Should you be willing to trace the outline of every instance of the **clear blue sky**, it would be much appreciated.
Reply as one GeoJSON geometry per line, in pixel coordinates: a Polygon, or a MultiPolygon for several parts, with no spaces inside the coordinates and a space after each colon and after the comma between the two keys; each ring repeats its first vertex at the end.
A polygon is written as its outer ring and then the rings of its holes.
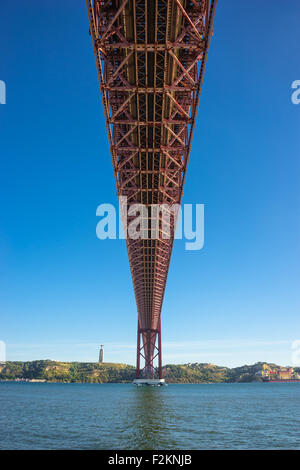
{"type": "MultiPolygon", "coordinates": [[[[93,361],[97,359],[99,343],[105,344],[106,361],[134,362],[137,315],[126,250],[124,241],[101,241],[96,238],[96,207],[101,203],[116,203],[116,193],[84,0],[47,2],[18,0],[13,2],[2,2],[0,17],[0,77],[7,85],[7,105],[0,105],[1,198],[0,239],[1,314],[0,339],[7,342],[7,360],[51,359],[93,361]]],[[[291,341],[300,338],[300,304],[299,143],[300,105],[291,104],[291,83],[300,77],[299,51],[300,35],[299,25],[300,5],[298,0],[292,0],[285,4],[278,0],[225,0],[219,1],[184,194],[184,203],[205,203],[205,247],[200,251],[185,251],[183,241],[175,241],[162,315],[164,362],[210,362],[231,366],[263,360],[286,364],[291,362],[291,341]]]]}

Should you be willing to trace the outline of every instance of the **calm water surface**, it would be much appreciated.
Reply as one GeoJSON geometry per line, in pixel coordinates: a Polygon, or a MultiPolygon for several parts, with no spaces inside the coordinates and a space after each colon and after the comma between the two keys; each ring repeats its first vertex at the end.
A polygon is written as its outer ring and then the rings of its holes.
{"type": "Polygon", "coordinates": [[[130,384],[92,384],[0,383],[0,449],[248,449],[300,449],[300,383],[279,384],[216,384],[174,385],[158,388],[137,387],[130,384]]]}

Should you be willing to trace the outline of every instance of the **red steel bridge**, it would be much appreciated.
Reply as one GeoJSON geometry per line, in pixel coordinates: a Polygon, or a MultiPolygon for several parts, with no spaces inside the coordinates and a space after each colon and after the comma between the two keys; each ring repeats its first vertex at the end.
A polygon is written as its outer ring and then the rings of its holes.
{"type": "MultiPolygon", "coordinates": [[[[118,196],[127,197],[126,210],[135,204],[143,204],[148,208],[156,204],[174,205],[181,202],[197,112],[215,14],[216,0],[86,0],[90,32],[92,40],[118,196]]],[[[135,239],[128,237],[126,241],[138,312],[137,361],[137,378],[162,378],[161,329],[161,312],[174,238],[174,229],[176,222],[171,214],[171,236],[167,239],[163,235],[164,228],[161,221],[156,239],[146,236],[135,239]]],[[[147,218],[152,218],[149,210],[147,218]]]]}

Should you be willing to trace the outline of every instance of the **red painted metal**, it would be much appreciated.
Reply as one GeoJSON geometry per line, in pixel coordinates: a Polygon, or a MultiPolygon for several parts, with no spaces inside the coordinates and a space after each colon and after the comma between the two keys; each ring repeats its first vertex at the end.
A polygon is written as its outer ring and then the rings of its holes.
{"type": "MultiPolygon", "coordinates": [[[[126,240],[138,312],[137,377],[162,376],[161,344],[161,312],[174,237],[175,217],[171,215],[171,235],[169,239],[164,238],[161,214],[156,238],[149,237],[150,207],[155,204],[180,204],[181,200],[206,62],[217,0],[86,0],[103,106],[118,196],[127,196],[126,212],[135,204],[144,204],[147,208],[144,237],[126,240]],[[154,359],[158,357],[158,370],[154,366],[154,359]],[[141,357],[145,364],[142,369],[140,363],[141,357]]],[[[134,218],[128,216],[128,224],[134,218]]]]}
{"type": "Polygon", "coordinates": [[[139,378],[140,374],[140,337],[141,335],[139,325],[139,320],[138,318],[137,336],[137,353],[136,370],[136,377],[139,378]]]}

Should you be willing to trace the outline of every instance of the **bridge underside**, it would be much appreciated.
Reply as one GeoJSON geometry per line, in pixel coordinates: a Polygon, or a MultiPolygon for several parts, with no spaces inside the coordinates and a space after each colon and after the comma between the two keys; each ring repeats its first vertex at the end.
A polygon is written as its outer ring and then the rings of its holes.
{"type": "MultiPolygon", "coordinates": [[[[121,0],[98,1],[86,0],[107,129],[118,196],[123,196],[122,210],[126,215],[135,204],[143,204],[146,208],[140,219],[140,238],[128,237],[126,241],[138,312],[137,377],[153,377],[157,374],[161,379],[161,312],[174,237],[175,216],[170,210],[170,236],[166,238],[161,213],[157,217],[157,230],[154,238],[150,228],[152,214],[151,206],[158,204],[180,204],[181,200],[208,49],[211,35],[216,2],[212,0],[121,0]],[[154,360],[158,356],[158,369],[154,368],[154,360]]],[[[134,219],[132,215],[127,218],[128,225],[134,219]]]]}

